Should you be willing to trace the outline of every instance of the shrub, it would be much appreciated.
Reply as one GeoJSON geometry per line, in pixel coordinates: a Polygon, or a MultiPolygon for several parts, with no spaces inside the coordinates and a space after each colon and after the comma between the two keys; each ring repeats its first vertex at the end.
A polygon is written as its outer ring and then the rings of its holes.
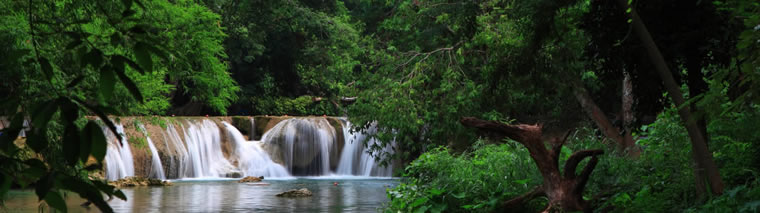
{"type": "MultiPolygon", "coordinates": [[[[474,152],[457,155],[451,154],[447,148],[441,147],[434,149],[423,154],[406,168],[403,181],[400,185],[393,189],[388,190],[388,195],[391,200],[385,211],[398,211],[409,212],[413,211],[450,212],[491,212],[502,201],[510,197],[514,197],[530,190],[541,183],[541,178],[526,149],[516,144],[503,144],[501,145],[487,145],[477,148],[474,152]]],[[[538,203],[525,208],[529,212],[535,212],[542,204],[538,203]]]]}

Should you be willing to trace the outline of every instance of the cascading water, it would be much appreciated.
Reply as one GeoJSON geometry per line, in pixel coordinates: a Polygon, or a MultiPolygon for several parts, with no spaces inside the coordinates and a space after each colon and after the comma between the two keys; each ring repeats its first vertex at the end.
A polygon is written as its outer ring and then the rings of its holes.
{"type": "Polygon", "coordinates": [[[123,125],[119,124],[116,124],[116,129],[118,134],[122,135],[122,140],[119,140],[115,134],[105,126],[103,129],[108,141],[107,150],[105,159],[106,165],[106,178],[109,180],[115,180],[117,179],[135,175],[133,161],[133,157],[129,146],[124,138],[124,132],[123,125]]]}
{"type": "Polygon", "coordinates": [[[338,154],[336,147],[336,134],[335,130],[325,118],[292,118],[280,122],[262,136],[262,142],[272,148],[275,154],[279,153],[280,157],[290,172],[295,175],[325,175],[330,173],[330,154],[338,154]]]}
{"type": "MultiPolygon", "coordinates": [[[[125,137],[121,144],[109,130],[104,129],[109,141],[106,159],[106,178],[112,180],[136,175],[161,179],[195,178],[204,177],[233,177],[248,176],[287,177],[291,175],[312,176],[324,175],[391,176],[392,166],[380,166],[374,157],[379,153],[370,153],[364,144],[371,146],[378,144],[376,140],[367,136],[377,131],[374,124],[364,132],[351,132],[351,123],[346,120],[322,117],[307,117],[305,118],[290,118],[279,122],[263,134],[260,141],[254,140],[256,132],[254,119],[250,119],[251,127],[248,140],[235,126],[223,121],[207,119],[190,119],[180,118],[167,121],[164,129],[151,127],[150,132],[141,124],[138,128],[146,138],[148,150],[132,146],[132,151],[125,137]],[[343,127],[337,131],[333,125],[343,127]],[[133,153],[140,158],[133,159],[133,153]],[[135,166],[141,169],[136,173],[135,166]]],[[[393,152],[391,143],[384,147],[384,152],[393,152]]],[[[123,125],[118,125],[118,131],[124,136],[123,125]]]]}
{"type": "MultiPolygon", "coordinates": [[[[184,144],[180,142],[174,142],[179,146],[184,145],[183,149],[187,150],[187,158],[181,158],[180,178],[189,177],[222,177],[229,173],[233,173],[237,171],[233,165],[225,158],[222,152],[220,131],[218,126],[214,122],[204,119],[197,125],[193,123],[187,123],[188,127],[184,131],[184,144]]],[[[178,139],[178,137],[173,138],[178,139]]]]}
{"type": "Polygon", "coordinates": [[[290,176],[287,170],[283,166],[272,161],[270,157],[260,146],[260,142],[256,141],[246,141],[242,133],[229,123],[223,122],[235,151],[235,155],[238,159],[238,165],[244,176],[257,176],[274,177],[286,177],[290,176]]]}
{"type": "MultiPolygon", "coordinates": [[[[343,126],[343,133],[346,141],[344,146],[336,173],[340,175],[380,176],[392,176],[392,165],[384,166],[380,166],[371,153],[367,151],[364,145],[365,141],[369,145],[375,145],[379,142],[374,138],[367,138],[367,134],[360,132],[351,132],[351,123],[345,119],[341,119],[343,126]]],[[[383,152],[392,153],[392,143],[384,147],[383,152]]],[[[376,125],[372,124],[367,130],[371,133],[376,131],[376,125]]]]}
{"type": "Polygon", "coordinates": [[[151,161],[152,166],[150,171],[150,175],[149,177],[163,180],[166,179],[160,157],[159,156],[158,151],[153,143],[153,142],[147,132],[144,125],[140,124],[139,127],[140,129],[146,137],[147,142],[151,153],[152,158],[151,161]]]}

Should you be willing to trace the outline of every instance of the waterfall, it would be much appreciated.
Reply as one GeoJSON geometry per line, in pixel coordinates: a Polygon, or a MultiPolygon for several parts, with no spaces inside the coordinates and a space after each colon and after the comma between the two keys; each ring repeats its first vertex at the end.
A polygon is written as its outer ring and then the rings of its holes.
{"type": "Polygon", "coordinates": [[[325,118],[320,118],[313,117],[309,118],[292,118],[280,122],[262,136],[263,143],[271,148],[273,153],[278,153],[288,170],[295,175],[325,175],[330,173],[331,164],[330,163],[331,154],[337,155],[336,134],[335,130],[325,118]]]}
{"type": "MultiPolygon", "coordinates": [[[[185,177],[186,171],[186,167],[184,163],[189,161],[189,155],[184,143],[179,134],[175,126],[172,122],[167,122],[168,124],[164,136],[164,140],[165,146],[170,155],[169,160],[165,162],[168,164],[168,171],[167,176],[170,178],[180,178],[185,177]]],[[[184,129],[181,124],[180,123],[180,128],[184,129]]]]}
{"type": "MultiPolygon", "coordinates": [[[[392,164],[385,167],[380,165],[364,145],[365,141],[369,145],[378,145],[378,141],[374,138],[367,139],[368,135],[363,132],[351,132],[351,123],[343,118],[343,133],[346,141],[344,146],[336,173],[342,175],[378,176],[392,176],[392,164]]],[[[384,147],[382,151],[390,153],[393,152],[391,143],[384,147]]],[[[370,133],[373,133],[377,131],[375,123],[373,124],[366,130],[370,133]]]]}
{"type": "MultiPolygon", "coordinates": [[[[255,176],[276,177],[329,175],[333,174],[363,176],[392,176],[392,166],[381,166],[374,157],[378,155],[380,150],[370,151],[367,146],[377,147],[380,143],[370,136],[378,130],[374,124],[363,132],[351,132],[352,124],[346,120],[323,117],[302,117],[286,119],[278,122],[261,136],[261,140],[255,140],[256,130],[254,119],[250,118],[251,128],[248,140],[236,127],[222,119],[204,118],[187,118],[167,119],[163,129],[152,126],[148,129],[142,124],[137,125],[137,130],[127,129],[132,138],[135,131],[141,131],[147,141],[147,148],[139,148],[132,146],[135,150],[131,150],[122,125],[117,125],[118,133],[125,136],[121,142],[106,128],[102,128],[108,139],[108,144],[105,165],[106,178],[112,180],[136,175],[160,179],[255,176]],[[338,131],[335,126],[342,126],[338,131]],[[133,151],[137,158],[133,159],[133,151]]],[[[384,152],[393,152],[391,143],[382,148],[384,152]]]]}
{"type": "Polygon", "coordinates": [[[260,142],[256,141],[246,141],[244,137],[240,131],[230,124],[224,121],[223,123],[234,148],[234,153],[238,161],[238,165],[244,176],[249,176],[282,177],[286,177],[290,176],[287,170],[283,166],[272,161],[270,157],[260,146],[260,142]]]}
{"type": "Polygon", "coordinates": [[[144,125],[140,124],[139,127],[145,136],[152,156],[151,164],[152,164],[149,177],[155,178],[163,180],[166,179],[160,157],[159,156],[158,151],[153,143],[153,142],[147,132],[144,125]]]}
{"type": "Polygon", "coordinates": [[[197,125],[192,123],[188,123],[188,127],[184,132],[184,136],[188,159],[183,163],[185,168],[184,175],[179,177],[220,177],[236,171],[235,167],[225,158],[222,152],[220,131],[218,126],[214,122],[204,119],[197,125]]]}
{"type": "MultiPolygon", "coordinates": [[[[107,138],[108,142],[105,160],[106,164],[106,178],[109,180],[115,180],[117,179],[135,175],[133,161],[133,157],[129,145],[126,140],[119,140],[109,128],[103,126],[103,130],[107,138]]],[[[125,137],[124,132],[123,125],[119,124],[115,124],[116,128],[118,134],[122,135],[122,139],[125,137]]]]}

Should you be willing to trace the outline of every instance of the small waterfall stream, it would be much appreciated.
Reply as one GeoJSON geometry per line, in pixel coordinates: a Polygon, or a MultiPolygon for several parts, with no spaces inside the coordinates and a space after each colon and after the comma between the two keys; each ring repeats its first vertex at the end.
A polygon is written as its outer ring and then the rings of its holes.
{"type": "MultiPolygon", "coordinates": [[[[364,145],[365,141],[368,146],[375,145],[379,142],[373,138],[367,138],[367,134],[363,132],[351,132],[351,123],[345,119],[341,119],[343,126],[343,135],[344,133],[346,143],[342,152],[337,170],[337,174],[342,175],[376,176],[392,176],[392,169],[390,166],[386,167],[380,166],[379,164],[373,156],[373,154],[368,151],[364,145]]],[[[367,131],[376,132],[376,125],[371,125],[367,131]]],[[[392,152],[392,148],[390,145],[383,148],[387,152],[392,152]]]]}
{"type": "Polygon", "coordinates": [[[283,166],[272,161],[268,154],[260,147],[261,142],[255,141],[246,141],[243,135],[234,126],[224,121],[223,123],[232,141],[238,161],[238,168],[240,168],[244,176],[249,176],[282,177],[286,177],[290,176],[287,170],[283,166]]]}
{"type": "Polygon", "coordinates": [[[163,180],[166,179],[160,157],[159,156],[158,151],[155,146],[153,142],[147,132],[144,125],[140,124],[140,129],[146,137],[146,140],[148,144],[151,154],[152,157],[151,162],[152,165],[149,177],[163,180]]]}
{"type": "Polygon", "coordinates": [[[124,132],[123,125],[119,124],[116,124],[117,133],[122,135],[122,140],[119,140],[116,135],[106,127],[102,128],[105,134],[108,142],[105,160],[106,166],[106,179],[113,180],[130,176],[134,176],[134,166],[130,147],[124,137],[124,132]]]}
{"type": "MultiPolygon", "coordinates": [[[[106,179],[113,180],[135,175],[161,179],[258,176],[275,177],[337,175],[370,176],[392,176],[392,166],[382,167],[366,149],[364,143],[371,145],[378,143],[373,139],[368,140],[366,132],[351,132],[351,123],[344,119],[320,117],[299,117],[276,121],[267,125],[272,127],[263,134],[260,141],[252,140],[256,135],[256,120],[249,118],[251,127],[248,133],[249,140],[231,123],[217,119],[201,118],[165,119],[166,123],[162,128],[154,125],[147,130],[145,125],[134,123],[147,141],[147,149],[128,143],[123,124],[117,124],[119,133],[125,136],[121,145],[114,135],[104,128],[109,141],[105,163],[106,167],[106,179]],[[136,168],[140,168],[136,175],[136,168]]],[[[371,133],[377,130],[373,125],[366,131],[371,133]]],[[[385,147],[385,151],[393,151],[390,145],[385,147]]]]}

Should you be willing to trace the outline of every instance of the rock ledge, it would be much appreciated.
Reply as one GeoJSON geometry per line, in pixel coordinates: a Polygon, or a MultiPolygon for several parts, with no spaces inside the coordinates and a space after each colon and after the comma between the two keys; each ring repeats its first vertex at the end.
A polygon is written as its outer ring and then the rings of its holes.
{"type": "Polygon", "coordinates": [[[300,188],[302,189],[295,189],[280,193],[275,196],[282,197],[305,197],[312,196],[312,192],[305,188],[300,188]]]}

